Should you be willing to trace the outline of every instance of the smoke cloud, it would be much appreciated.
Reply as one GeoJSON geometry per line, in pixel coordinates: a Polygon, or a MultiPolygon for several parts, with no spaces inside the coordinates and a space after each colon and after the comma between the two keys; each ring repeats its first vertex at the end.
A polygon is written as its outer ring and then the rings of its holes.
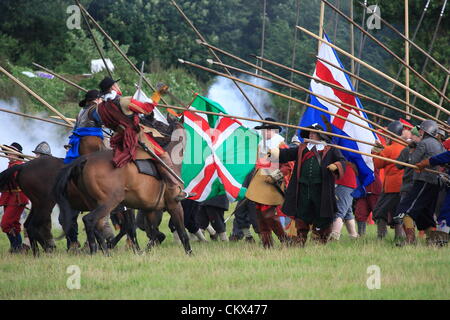
{"type": "MultiPolygon", "coordinates": [[[[222,77],[216,77],[211,87],[209,88],[207,96],[212,100],[217,102],[226,110],[228,114],[251,118],[259,119],[259,117],[234,83],[230,79],[222,77]]],[[[239,84],[252,103],[264,118],[271,116],[272,112],[272,101],[270,95],[266,92],[244,84],[239,84]]],[[[270,88],[270,82],[250,76],[244,75],[239,78],[265,88],[270,88]]],[[[245,121],[241,121],[244,126],[251,128],[260,124],[259,122],[245,121]]]]}
{"type": "MultiPolygon", "coordinates": [[[[63,146],[67,144],[70,133],[69,129],[57,125],[2,112],[0,112],[0,144],[9,145],[14,142],[19,143],[23,148],[23,153],[29,155],[34,155],[32,152],[39,143],[43,141],[49,143],[53,156],[58,157],[65,157],[66,151],[63,146]]],[[[21,112],[19,103],[17,99],[13,98],[7,101],[0,100],[0,107],[13,111],[21,112]]],[[[8,163],[8,159],[0,157],[0,171],[6,170],[8,163]]],[[[34,115],[48,119],[48,114],[43,113],[34,115]]]]}

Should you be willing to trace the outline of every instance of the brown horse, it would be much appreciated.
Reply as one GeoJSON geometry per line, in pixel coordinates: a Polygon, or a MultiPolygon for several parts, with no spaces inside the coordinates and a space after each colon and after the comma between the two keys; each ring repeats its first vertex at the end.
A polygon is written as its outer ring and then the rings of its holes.
{"type": "MultiPolygon", "coordinates": [[[[99,152],[79,158],[60,172],[54,190],[55,196],[61,210],[62,220],[66,220],[70,208],[82,211],[90,211],[90,213],[84,216],[83,220],[91,253],[95,253],[97,249],[96,239],[104,253],[108,252],[105,240],[96,228],[98,222],[120,204],[146,212],[148,225],[153,225],[153,216],[155,211],[166,209],[172,217],[185,250],[188,254],[192,252],[184,226],[182,205],[174,199],[179,190],[168,188],[165,182],[156,177],[139,173],[135,164],[131,162],[120,168],[115,168],[112,163],[113,154],[110,150],[106,152],[99,152]]],[[[175,150],[179,151],[177,156],[182,157],[186,140],[185,133],[181,124],[177,122],[175,132],[179,135],[179,139],[170,142],[165,149],[171,155],[175,150]]],[[[180,175],[181,167],[180,162],[176,169],[180,175]]],[[[68,224],[63,224],[64,231],[68,228],[68,224]]]]}
{"type": "MultiPolygon", "coordinates": [[[[0,189],[7,189],[14,179],[29,199],[31,203],[31,210],[24,224],[27,231],[34,256],[38,254],[38,242],[46,252],[51,252],[55,247],[55,245],[51,231],[51,214],[56,203],[52,190],[57,178],[58,173],[64,166],[63,159],[50,156],[42,156],[22,164],[12,167],[0,173],[0,189]],[[14,175],[17,171],[15,179],[14,175]]],[[[86,154],[106,149],[101,138],[89,136],[90,137],[82,137],[80,141],[80,154],[86,154]]],[[[72,212],[71,215],[78,214],[77,212],[72,212]]]]}

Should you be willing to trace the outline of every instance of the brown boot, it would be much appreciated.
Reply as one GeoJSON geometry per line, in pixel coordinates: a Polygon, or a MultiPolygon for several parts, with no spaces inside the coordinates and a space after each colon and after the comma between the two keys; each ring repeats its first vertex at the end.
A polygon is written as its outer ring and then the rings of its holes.
{"type": "Polygon", "coordinates": [[[296,241],[300,246],[304,247],[305,244],[307,240],[308,235],[310,228],[310,226],[300,219],[295,219],[295,223],[297,231],[297,234],[296,241]]]}
{"type": "Polygon", "coordinates": [[[405,245],[406,234],[405,233],[403,226],[403,224],[395,224],[394,226],[395,230],[395,234],[394,241],[395,245],[400,247],[405,245]]]}
{"type": "Polygon", "coordinates": [[[273,240],[271,232],[261,232],[260,234],[263,246],[266,249],[272,248],[273,246],[273,240]]]}
{"type": "Polygon", "coordinates": [[[380,240],[384,239],[386,237],[387,233],[387,223],[385,220],[381,219],[380,218],[377,222],[377,238],[380,240]]]}
{"type": "Polygon", "coordinates": [[[287,245],[290,239],[286,233],[282,225],[277,217],[275,216],[270,219],[270,226],[272,230],[276,235],[281,243],[286,243],[287,245]]]}
{"type": "Polygon", "coordinates": [[[406,243],[408,244],[412,244],[412,245],[416,244],[415,229],[413,228],[405,228],[406,239],[406,243]]]}

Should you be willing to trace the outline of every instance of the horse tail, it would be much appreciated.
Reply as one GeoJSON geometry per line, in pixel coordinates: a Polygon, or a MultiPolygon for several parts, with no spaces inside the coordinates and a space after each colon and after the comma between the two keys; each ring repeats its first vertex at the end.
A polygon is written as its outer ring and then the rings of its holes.
{"type": "Polygon", "coordinates": [[[22,165],[16,165],[7,169],[0,173],[0,190],[2,190],[13,189],[15,184],[17,180],[16,179],[17,176],[15,174],[21,171],[23,167],[23,163],[22,165]]]}
{"type": "Polygon", "coordinates": [[[77,178],[81,171],[80,170],[84,164],[88,160],[83,156],[78,158],[68,165],[62,168],[58,174],[56,181],[53,188],[53,194],[54,198],[60,209],[59,221],[63,230],[63,234],[57,238],[61,239],[64,235],[68,233],[71,227],[72,215],[74,211],[71,207],[68,199],[67,190],[67,186],[70,181],[77,178]]]}

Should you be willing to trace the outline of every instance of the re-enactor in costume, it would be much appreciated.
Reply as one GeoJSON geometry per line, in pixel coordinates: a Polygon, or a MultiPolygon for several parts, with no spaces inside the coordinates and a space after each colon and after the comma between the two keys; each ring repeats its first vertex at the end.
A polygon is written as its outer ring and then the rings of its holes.
{"type": "MultiPolygon", "coordinates": [[[[338,149],[328,146],[325,142],[330,140],[326,135],[304,130],[300,133],[302,138],[309,138],[312,142],[302,143],[295,148],[283,149],[277,148],[270,150],[270,159],[275,162],[284,163],[291,161],[295,161],[293,172],[286,193],[282,211],[287,215],[295,218],[298,241],[303,246],[307,239],[308,234],[311,228],[314,236],[322,243],[326,243],[331,232],[331,226],[337,208],[335,194],[335,180],[341,178],[344,174],[346,160],[338,149]]],[[[324,131],[322,126],[314,124],[307,128],[324,131]]]]}

